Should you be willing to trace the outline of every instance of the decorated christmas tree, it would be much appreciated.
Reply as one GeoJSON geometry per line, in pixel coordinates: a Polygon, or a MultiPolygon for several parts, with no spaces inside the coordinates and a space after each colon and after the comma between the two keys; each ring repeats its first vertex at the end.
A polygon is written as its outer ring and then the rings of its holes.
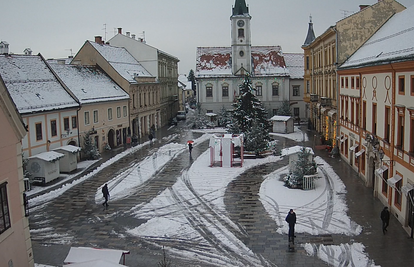
{"type": "Polygon", "coordinates": [[[83,152],[85,159],[90,160],[94,160],[100,158],[100,154],[97,148],[95,143],[90,136],[92,131],[90,131],[86,133],[84,137],[84,145],[83,152]]]}
{"type": "Polygon", "coordinates": [[[312,155],[311,150],[303,146],[298,154],[298,157],[294,165],[294,167],[291,171],[292,173],[289,177],[287,183],[289,187],[300,188],[302,188],[303,181],[303,177],[307,175],[311,175],[315,174],[317,170],[317,166],[312,157],[312,155]]]}
{"type": "Polygon", "coordinates": [[[243,133],[245,137],[244,144],[246,151],[253,151],[257,154],[266,149],[269,141],[269,131],[270,125],[267,119],[267,114],[260,101],[254,94],[255,90],[252,86],[252,83],[249,75],[246,75],[243,82],[239,87],[240,93],[235,103],[233,104],[232,119],[231,123],[227,125],[227,129],[230,133],[237,134],[243,133]]]}

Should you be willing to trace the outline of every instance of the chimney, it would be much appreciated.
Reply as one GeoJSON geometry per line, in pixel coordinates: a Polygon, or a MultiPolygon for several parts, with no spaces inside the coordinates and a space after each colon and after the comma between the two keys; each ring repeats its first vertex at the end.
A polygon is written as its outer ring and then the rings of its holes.
{"type": "MultiPolygon", "coordinates": [[[[359,5],[360,11],[370,6],[368,5],[359,5]]],[[[377,1],[380,2],[380,1],[381,0],[377,1]]]]}
{"type": "Polygon", "coordinates": [[[122,34],[122,28],[118,28],[118,34],[122,34]]]}
{"type": "Polygon", "coordinates": [[[130,32],[126,32],[126,36],[129,37],[130,37],[130,32]]]}
{"type": "Polygon", "coordinates": [[[133,39],[135,39],[136,35],[134,34],[132,34],[131,37],[133,39]]]}
{"type": "Polygon", "coordinates": [[[0,54],[9,54],[9,44],[5,41],[1,41],[0,44],[0,54]]]}
{"type": "Polygon", "coordinates": [[[99,44],[103,44],[102,37],[103,36],[95,36],[95,43],[99,44]]]}

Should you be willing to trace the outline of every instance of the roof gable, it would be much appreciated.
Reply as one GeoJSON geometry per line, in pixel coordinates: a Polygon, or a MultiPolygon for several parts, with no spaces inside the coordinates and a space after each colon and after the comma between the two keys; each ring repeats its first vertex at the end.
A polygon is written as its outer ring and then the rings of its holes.
{"type": "Polygon", "coordinates": [[[116,47],[104,44],[98,44],[94,42],[88,41],[112,67],[125,79],[129,82],[134,84],[137,83],[134,78],[141,77],[153,77],[128,51],[124,48],[116,47]]]}

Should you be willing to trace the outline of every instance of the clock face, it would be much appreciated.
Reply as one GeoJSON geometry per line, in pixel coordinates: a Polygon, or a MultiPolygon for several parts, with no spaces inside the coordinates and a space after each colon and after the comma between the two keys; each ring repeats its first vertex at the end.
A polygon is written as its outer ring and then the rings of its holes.
{"type": "Polygon", "coordinates": [[[239,27],[243,27],[244,25],[244,21],[243,20],[239,20],[237,23],[237,24],[239,27]]]}
{"type": "Polygon", "coordinates": [[[242,58],[244,55],[244,51],[240,51],[239,54],[242,58]]]}

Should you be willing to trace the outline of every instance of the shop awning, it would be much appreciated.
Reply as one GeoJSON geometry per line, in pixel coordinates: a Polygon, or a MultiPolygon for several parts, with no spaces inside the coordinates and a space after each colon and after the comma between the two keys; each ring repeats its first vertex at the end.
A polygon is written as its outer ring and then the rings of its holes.
{"type": "Polygon", "coordinates": [[[387,184],[392,187],[395,188],[395,184],[401,180],[403,178],[397,174],[387,180],[387,184]]]}
{"type": "Polygon", "coordinates": [[[381,177],[382,177],[383,173],[387,170],[388,170],[388,166],[384,165],[380,166],[377,170],[376,168],[375,173],[381,177]]]}
{"type": "Polygon", "coordinates": [[[354,151],[358,146],[358,144],[356,144],[354,145],[348,149],[351,151],[354,151]]]}
{"type": "Polygon", "coordinates": [[[333,115],[337,113],[337,110],[335,109],[333,109],[328,112],[328,116],[332,117],[333,115]]]}
{"type": "Polygon", "coordinates": [[[413,191],[414,187],[412,184],[408,183],[407,184],[401,187],[401,190],[405,196],[408,196],[408,194],[412,189],[413,191]]]}
{"type": "Polygon", "coordinates": [[[355,152],[355,157],[358,157],[364,153],[365,151],[366,150],[362,149],[361,150],[356,153],[355,152]]]}
{"type": "Polygon", "coordinates": [[[323,113],[325,113],[326,109],[327,108],[321,108],[320,112],[323,113]]]}
{"type": "Polygon", "coordinates": [[[348,137],[343,137],[345,138],[341,138],[341,143],[342,143],[348,139],[348,137]]]}

